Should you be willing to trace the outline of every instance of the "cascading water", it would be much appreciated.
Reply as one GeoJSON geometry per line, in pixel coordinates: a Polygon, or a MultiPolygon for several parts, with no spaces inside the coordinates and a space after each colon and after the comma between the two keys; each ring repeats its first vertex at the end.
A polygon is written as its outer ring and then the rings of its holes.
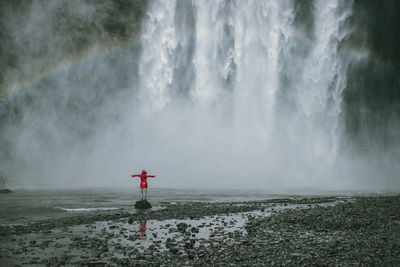
{"type": "MultiPolygon", "coordinates": [[[[392,92],[378,101],[388,100],[391,106],[381,111],[375,111],[379,105],[373,105],[374,96],[383,94],[373,86],[392,86],[396,75],[395,70],[381,69],[368,49],[362,51],[359,38],[363,33],[354,22],[361,23],[364,9],[351,1],[325,0],[259,0],[255,1],[223,0],[207,1],[153,0],[145,7],[143,3],[134,4],[147,12],[132,20],[122,18],[120,31],[133,28],[125,46],[113,45],[113,50],[105,53],[93,47],[93,57],[51,71],[8,99],[0,108],[0,124],[5,128],[0,133],[0,169],[22,186],[59,186],[77,184],[84,186],[111,186],[132,185],[126,174],[146,169],[158,175],[157,187],[267,188],[271,190],[305,188],[342,190],[354,189],[399,188],[395,146],[391,155],[386,148],[397,140],[395,119],[396,99],[389,101],[392,92]],[[378,117],[383,120],[382,129],[366,130],[374,126],[378,117]],[[141,32],[134,27],[122,27],[141,21],[141,32]],[[385,144],[375,142],[375,137],[385,140],[385,144]],[[363,68],[374,76],[367,79],[363,68]],[[393,116],[387,122],[382,114],[393,116]]],[[[28,37],[11,32],[24,40],[28,37]]],[[[46,15],[53,16],[53,9],[46,15]]]]}
{"type": "Polygon", "coordinates": [[[153,4],[150,9],[148,15],[148,21],[144,26],[142,39],[143,49],[143,54],[140,66],[139,72],[141,79],[141,83],[140,100],[145,103],[149,104],[145,106],[150,108],[149,112],[156,110],[162,110],[169,101],[170,97],[169,92],[173,77],[174,65],[172,58],[177,45],[174,21],[176,1],[161,1],[161,3],[153,4]]]}
{"type": "Polygon", "coordinates": [[[312,142],[312,146],[315,153],[320,154],[332,152],[334,158],[337,149],[338,133],[341,96],[344,86],[346,63],[339,55],[338,50],[339,41],[344,37],[340,35],[344,33],[339,31],[340,24],[351,14],[349,10],[342,11],[338,18],[339,1],[332,1],[328,4],[324,1],[315,1],[314,22],[315,27],[314,32],[315,39],[308,57],[304,60],[302,73],[296,86],[297,102],[299,109],[305,117],[304,122],[311,131],[320,131],[312,142]]]}
{"type": "MultiPolygon", "coordinates": [[[[183,1],[154,1],[149,6],[142,33],[143,52],[139,67],[141,81],[139,91],[140,106],[131,117],[133,123],[145,127],[147,134],[136,133],[134,137],[137,151],[152,150],[146,159],[161,167],[167,161],[169,167],[162,170],[172,176],[180,176],[186,185],[201,185],[211,181],[222,186],[229,180],[236,186],[256,187],[260,183],[265,186],[283,186],[289,182],[297,186],[316,185],[313,177],[328,169],[336,156],[340,123],[341,93],[344,87],[346,62],[339,52],[338,44],[346,33],[343,23],[351,13],[350,7],[341,1],[315,1],[309,8],[313,23],[308,36],[301,31],[297,20],[296,1],[220,1],[194,1],[190,3],[183,1]]],[[[135,162],[141,162],[138,156],[135,162]]]]}

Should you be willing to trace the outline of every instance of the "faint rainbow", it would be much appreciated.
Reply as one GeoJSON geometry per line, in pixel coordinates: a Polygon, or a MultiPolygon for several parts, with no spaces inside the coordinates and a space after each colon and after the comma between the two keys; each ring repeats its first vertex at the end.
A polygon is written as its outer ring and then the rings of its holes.
{"type": "Polygon", "coordinates": [[[100,44],[95,44],[74,54],[65,57],[61,60],[47,64],[38,70],[32,72],[19,79],[10,82],[10,84],[4,86],[3,92],[3,96],[0,95],[0,102],[5,100],[9,97],[19,93],[19,91],[23,90],[43,79],[63,70],[70,68],[72,66],[82,64],[83,62],[90,61],[102,56],[132,49],[141,45],[140,38],[125,38],[125,39],[112,42],[112,41],[100,44]]]}

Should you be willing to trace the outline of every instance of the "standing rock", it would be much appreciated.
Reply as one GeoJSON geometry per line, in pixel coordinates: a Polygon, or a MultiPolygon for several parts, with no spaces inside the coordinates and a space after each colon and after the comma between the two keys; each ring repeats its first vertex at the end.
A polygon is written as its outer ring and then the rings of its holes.
{"type": "Polygon", "coordinates": [[[137,209],[141,209],[143,210],[145,209],[149,209],[153,207],[151,205],[148,201],[144,200],[140,200],[141,201],[137,201],[135,204],[135,208],[137,209]]]}

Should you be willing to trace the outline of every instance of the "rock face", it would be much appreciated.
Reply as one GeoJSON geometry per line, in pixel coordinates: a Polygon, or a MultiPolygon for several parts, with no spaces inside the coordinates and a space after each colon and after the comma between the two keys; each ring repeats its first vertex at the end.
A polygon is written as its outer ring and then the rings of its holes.
{"type": "Polygon", "coordinates": [[[138,209],[144,210],[145,209],[150,209],[152,206],[151,205],[148,201],[144,200],[139,200],[141,201],[137,201],[135,204],[135,208],[138,209]]]}
{"type": "Polygon", "coordinates": [[[10,193],[13,192],[9,189],[0,189],[0,194],[3,193],[10,193]]]}

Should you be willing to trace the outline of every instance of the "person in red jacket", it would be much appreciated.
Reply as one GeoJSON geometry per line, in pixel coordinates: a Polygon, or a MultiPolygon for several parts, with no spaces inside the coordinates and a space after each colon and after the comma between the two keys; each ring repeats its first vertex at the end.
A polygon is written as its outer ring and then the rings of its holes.
{"type": "Polygon", "coordinates": [[[143,169],[141,174],[133,175],[130,176],[132,177],[140,177],[141,181],[140,183],[141,193],[141,200],[146,200],[147,196],[147,189],[148,187],[147,182],[147,178],[152,177],[150,178],[154,178],[156,176],[154,175],[147,175],[146,171],[144,170],[143,169]],[[144,195],[144,199],[143,197],[144,195]]]}

